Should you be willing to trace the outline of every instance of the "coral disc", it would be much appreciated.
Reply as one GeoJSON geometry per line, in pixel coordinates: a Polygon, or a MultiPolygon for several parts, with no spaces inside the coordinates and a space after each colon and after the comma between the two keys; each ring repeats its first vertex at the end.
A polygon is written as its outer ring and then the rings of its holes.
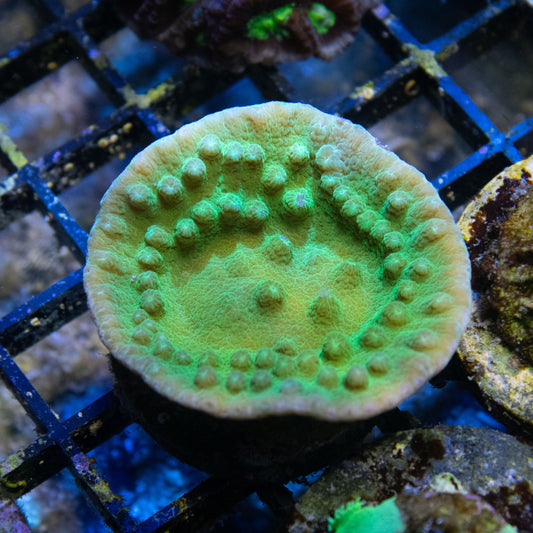
{"type": "Polygon", "coordinates": [[[422,174],[382,147],[359,125],[321,112],[308,105],[273,102],[254,106],[228,109],[197,121],[154,143],[138,154],[107,191],[90,236],[84,280],[90,307],[103,340],[117,360],[139,375],[157,392],[180,405],[223,417],[246,419],[271,415],[301,414],[332,421],[362,420],[394,407],[445,366],[458,343],[471,309],[470,266],[466,248],[449,211],[422,174]]]}

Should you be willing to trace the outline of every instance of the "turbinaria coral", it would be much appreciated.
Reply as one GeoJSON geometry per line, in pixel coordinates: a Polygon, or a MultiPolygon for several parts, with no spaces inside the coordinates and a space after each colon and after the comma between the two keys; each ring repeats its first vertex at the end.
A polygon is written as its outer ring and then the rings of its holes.
{"type": "Polygon", "coordinates": [[[115,358],[142,377],[156,391],[179,404],[231,419],[300,414],[333,421],[367,419],[395,406],[445,366],[456,347],[471,310],[470,265],[465,246],[450,213],[423,175],[382,147],[363,128],[305,105],[272,102],[255,106],[228,109],[188,125],[149,146],[135,158],[107,192],[91,234],[84,279],[90,306],[103,339],[115,358]]]}

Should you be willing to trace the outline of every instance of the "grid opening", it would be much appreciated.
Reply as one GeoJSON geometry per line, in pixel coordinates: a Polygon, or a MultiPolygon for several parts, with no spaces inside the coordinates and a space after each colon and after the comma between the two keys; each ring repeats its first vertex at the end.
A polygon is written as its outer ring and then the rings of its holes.
{"type": "Polygon", "coordinates": [[[424,95],[418,97],[369,128],[370,132],[400,157],[421,171],[431,180],[458,163],[470,154],[472,150],[466,142],[441,116],[424,95]]]}
{"type": "Polygon", "coordinates": [[[524,157],[525,158],[529,154],[533,153],[533,132],[529,132],[521,137],[514,142],[516,146],[524,157]]]}
{"type": "MultiPolygon", "coordinates": [[[[0,105],[0,122],[7,126],[6,132],[30,162],[57,148],[87,128],[112,112],[114,108],[107,97],[79,63],[71,61],[6,101],[0,105]]],[[[55,70],[56,65],[51,62],[50,67],[55,70]]]]}
{"type": "MultiPolygon", "coordinates": [[[[230,107],[251,105],[265,102],[266,100],[258,89],[247,76],[236,82],[215,96],[209,98],[206,102],[192,110],[184,109],[185,115],[175,124],[170,126],[170,130],[173,131],[185,124],[198,120],[208,114],[217,112],[230,107]]],[[[160,117],[163,121],[165,117],[160,117]]]]}
{"type": "Polygon", "coordinates": [[[10,171],[5,168],[4,167],[1,163],[0,166],[0,178],[3,178],[8,176],[12,173],[10,171]]]}
{"type": "Polygon", "coordinates": [[[0,232],[0,248],[2,252],[0,256],[0,317],[5,315],[32,297],[38,294],[80,267],[80,263],[73,257],[68,248],[59,242],[53,230],[40,213],[34,211],[14,222],[0,232]],[[20,268],[20,264],[24,264],[24,268],[20,268]]]}
{"type": "Polygon", "coordinates": [[[533,114],[533,80],[529,74],[533,68],[533,26],[532,9],[515,11],[515,17],[504,16],[506,31],[498,34],[488,41],[480,54],[478,49],[468,45],[446,64],[446,68],[454,80],[463,88],[500,130],[507,131],[533,114]]]}
{"type": "Polygon", "coordinates": [[[273,512],[265,503],[261,501],[257,493],[253,493],[235,506],[232,514],[222,520],[220,524],[217,528],[217,533],[245,533],[253,531],[263,532],[274,531],[279,526],[279,522],[273,512]]]}
{"type": "Polygon", "coordinates": [[[464,208],[485,185],[494,177],[510,164],[509,160],[502,154],[497,154],[492,157],[484,161],[477,167],[467,172],[453,183],[453,185],[443,187],[440,191],[440,196],[449,208],[460,213],[464,208]]]}
{"type": "Polygon", "coordinates": [[[28,446],[35,438],[35,426],[23,408],[4,384],[0,381],[0,459],[7,457],[28,446]]]}
{"type": "Polygon", "coordinates": [[[426,43],[441,36],[456,25],[491,3],[484,0],[470,0],[466,3],[462,0],[427,0],[423,2],[406,2],[402,0],[386,0],[386,4],[394,15],[400,18],[409,31],[422,43],[426,43]]]}
{"type": "Polygon", "coordinates": [[[61,0],[62,5],[63,5],[67,12],[73,12],[89,2],[91,0],[61,0]]]}
{"type": "Polygon", "coordinates": [[[105,356],[107,350],[100,340],[95,325],[87,312],[63,326],[18,355],[15,360],[21,369],[41,396],[50,406],[58,417],[65,420],[78,411],[78,403],[88,404],[112,389],[113,379],[105,356]]]}
{"type": "Polygon", "coordinates": [[[119,72],[132,86],[138,93],[145,93],[149,90],[164,82],[171,76],[177,79],[186,62],[177,58],[168,51],[165,46],[155,41],[147,41],[139,39],[129,28],[123,28],[100,43],[100,48],[119,72]]]}
{"type": "Polygon", "coordinates": [[[76,485],[73,479],[65,470],[57,474],[17,500],[27,519],[29,525],[35,533],[50,533],[54,532],[61,533],[91,531],[91,526],[97,527],[100,520],[98,514],[86,500],[83,494],[76,485]]]}
{"type": "Polygon", "coordinates": [[[279,67],[280,72],[284,75],[294,88],[298,100],[309,103],[325,111],[332,110],[338,102],[350,95],[353,90],[370,79],[374,79],[393,65],[392,61],[363,28],[355,37],[354,42],[348,46],[344,52],[328,62],[313,58],[303,61],[291,63],[282,63],[279,67]],[[357,62],[357,69],[353,68],[353,61],[357,62]]]}
{"type": "Polygon", "coordinates": [[[198,485],[202,481],[209,477],[205,474],[167,454],[139,425],[134,424],[87,454],[97,462],[99,471],[107,478],[111,480],[110,485],[114,493],[122,497],[131,514],[138,522],[142,522],[158,511],[198,485]]]}
{"type": "Polygon", "coordinates": [[[89,233],[99,209],[99,203],[104,194],[113,181],[129,163],[131,157],[121,158],[113,159],[109,162],[93,172],[79,182],[64,191],[59,195],[59,199],[71,215],[75,218],[82,229],[89,233]]]}
{"type": "Polygon", "coordinates": [[[0,37],[0,54],[6,53],[20,41],[32,38],[39,30],[46,26],[47,21],[42,12],[30,0],[4,0],[0,8],[2,11],[2,31],[0,37]]]}

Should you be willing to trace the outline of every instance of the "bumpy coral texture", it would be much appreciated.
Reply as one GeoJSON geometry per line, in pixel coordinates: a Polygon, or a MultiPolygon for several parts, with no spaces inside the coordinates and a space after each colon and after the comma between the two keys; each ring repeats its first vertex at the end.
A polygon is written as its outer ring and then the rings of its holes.
{"type": "Polygon", "coordinates": [[[380,0],[324,0],[320,3],[307,0],[198,0],[194,1],[154,0],[137,0],[133,1],[115,0],[116,5],[126,20],[139,36],[158,40],[168,47],[175,55],[192,57],[205,66],[240,72],[249,64],[263,63],[272,64],[284,61],[302,60],[312,56],[329,60],[353,40],[353,34],[359,30],[362,17],[367,10],[381,4],[380,0]]]}
{"type": "Polygon", "coordinates": [[[230,109],[203,118],[156,142],[137,155],[106,194],[90,237],[85,282],[90,304],[101,335],[111,352],[161,393],[185,405],[223,416],[242,418],[278,413],[301,413],[335,421],[366,418],[398,404],[444,366],[455,349],[470,312],[469,263],[464,242],[435,190],[419,172],[379,146],[363,128],[303,104],[271,103],[230,109]]]}

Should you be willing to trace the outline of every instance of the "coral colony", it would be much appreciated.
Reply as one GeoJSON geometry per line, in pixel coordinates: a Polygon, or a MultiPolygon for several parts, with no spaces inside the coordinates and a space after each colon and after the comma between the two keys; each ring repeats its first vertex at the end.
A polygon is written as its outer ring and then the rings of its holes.
{"type": "Polygon", "coordinates": [[[490,181],[467,207],[458,222],[468,247],[472,263],[472,286],[475,292],[472,320],[463,337],[458,352],[468,374],[479,388],[484,402],[495,417],[529,435],[533,435],[533,399],[531,394],[533,379],[531,364],[533,357],[533,340],[532,249],[533,227],[531,220],[533,197],[533,157],[511,165],[490,181]]]}
{"type": "Polygon", "coordinates": [[[263,63],[268,64],[306,59],[312,56],[329,60],[353,41],[353,34],[359,30],[364,12],[381,4],[379,0],[326,0],[320,3],[299,0],[292,2],[285,0],[225,0],[169,1],[141,0],[134,1],[114,0],[124,18],[140,37],[160,41],[175,55],[193,58],[202,65],[237,72],[241,71],[249,64],[263,63]]]}
{"type": "Polygon", "coordinates": [[[115,358],[144,379],[156,392],[179,405],[230,419],[249,419],[274,415],[305,415],[333,422],[365,419],[394,407],[445,366],[457,345],[470,313],[470,265],[465,246],[449,212],[433,188],[419,172],[382,147],[362,127],[321,112],[308,105],[272,102],[255,106],[229,109],[203,118],[150,145],[136,157],[108,190],[91,233],[84,279],[90,306],[101,336],[115,358]]]}

